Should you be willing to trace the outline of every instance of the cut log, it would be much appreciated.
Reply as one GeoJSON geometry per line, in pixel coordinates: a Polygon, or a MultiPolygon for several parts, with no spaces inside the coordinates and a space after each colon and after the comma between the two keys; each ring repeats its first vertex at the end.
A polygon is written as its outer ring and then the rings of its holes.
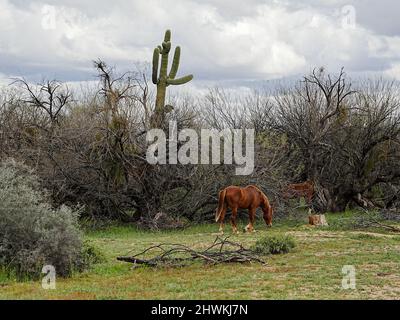
{"type": "Polygon", "coordinates": [[[309,224],[315,226],[328,226],[325,215],[309,215],[309,224]]]}

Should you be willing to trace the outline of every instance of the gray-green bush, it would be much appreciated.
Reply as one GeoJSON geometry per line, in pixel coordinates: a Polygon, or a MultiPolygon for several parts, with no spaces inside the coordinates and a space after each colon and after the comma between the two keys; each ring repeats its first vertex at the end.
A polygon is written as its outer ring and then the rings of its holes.
{"type": "Polygon", "coordinates": [[[260,239],[252,246],[252,250],[259,254],[276,254],[287,253],[295,247],[295,242],[293,238],[289,236],[267,236],[260,239]]]}
{"type": "Polygon", "coordinates": [[[65,206],[53,208],[49,202],[49,197],[46,192],[41,190],[38,179],[29,168],[12,160],[8,160],[0,163],[0,265],[19,277],[38,277],[44,265],[51,265],[55,267],[57,276],[69,276],[75,270],[82,269],[86,266],[81,232],[78,223],[78,211],[65,206]]]}

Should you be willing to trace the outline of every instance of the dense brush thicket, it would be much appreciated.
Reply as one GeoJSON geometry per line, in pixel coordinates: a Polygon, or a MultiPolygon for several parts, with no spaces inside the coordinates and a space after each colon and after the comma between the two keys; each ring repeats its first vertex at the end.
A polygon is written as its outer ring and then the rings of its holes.
{"type": "Polygon", "coordinates": [[[0,114],[0,159],[12,157],[34,168],[55,204],[84,205],[83,216],[92,220],[115,219],[122,221],[134,221],[151,228],[185,225],[187,221],[212,220],[217,201],[217,193],[223,187],[233,184],[238,185],[256,184],[269,196],[277,216],[289,213],[291,204],[282,200],[282,190],[287,184],[312,180],[317,188],[312,207],[318,211],[343,211],[349,206],[374,207],[388,209],[399,208],[400,174],[400,142],[400,97],[397,84],[373,80],[351,86],[343,71],[330,75],[324,69],[316,70],[293,86],[277,88],[275,92],[254,92],[244,95],[232,94],[228,91],[216,88],[198,99],[189,95],[167,98],[168,107],[161,118],[156,115],[154,92],[140,73],[129,73],[121,76],[99,60],[94,64],[99,74],[99,86],[94,90],[89,89],[79,92],[72,92],[62,83],[50,81],[35,85],[16,80],[13,87],[1,95],[0,114]],[[203,128],[227,129],[250,128],[255,129],[255,168],[250,176],[235,176],[234,165],[151,165],[146,161],[146,133],[155,124],[154,117],[163,121],[159,126],[168,132],[168,120],[176,121],[178,131],[189,127],[199,132],[203,128]]]}
{"type": "Polygon", "coordinates": [[[15,273],[20,277],[38,277],[44,265],[51,265],[55,267],[57,276],[68,276],[75,270],[80,270],[84,268],[89,260],[85,252],[78,223],[78,212],[64,205],[56,209],[51,206],[49,196],[41,190],[38,179],[27,166],[9,160],[0,164],[0,266],[15,273]]]}

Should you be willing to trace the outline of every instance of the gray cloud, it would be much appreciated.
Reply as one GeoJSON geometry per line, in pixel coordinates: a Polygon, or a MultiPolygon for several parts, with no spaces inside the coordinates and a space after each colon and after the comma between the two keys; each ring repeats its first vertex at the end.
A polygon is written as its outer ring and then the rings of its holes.
{"type": "Polygon", "coordinates": [[[154,46],[160,43],[165,29],[170,27],[173,32],[172,45],[182,45],[181,73],[194,73],[198,83],[219,82],[243,83],[296,76],[308,72],[311,68],[323,65],[333,72],[344,66],[349,73],[379,73],[400,79],[400,23],[396,17],[400,4],[394,0],[375,1],[339,0],[318,1],[314,0],[285,1],[237,0],[138,0],[134,1],[116,0],[112,2],[101,0],[76,1],[72,0],[50,1],[0,0],[0,73],[4,76],[24,76],[32,79],[48,77],[71,81],[93,80],[92,60],[100,58],[121,68],[133,68],[135,62],[145,62],[150,60],[154,46]],[[347,8],[355,10],[354,28],[348,26],[353,17],[347,8]]]}

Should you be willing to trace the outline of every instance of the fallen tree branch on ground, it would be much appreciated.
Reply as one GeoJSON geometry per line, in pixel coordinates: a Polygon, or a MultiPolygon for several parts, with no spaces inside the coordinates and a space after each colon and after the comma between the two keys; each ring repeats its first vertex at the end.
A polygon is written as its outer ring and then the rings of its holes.
{"type": "Polygon", "coordinates": [[[368,228],[372,227],[381,228],[393,232],[400,232],[400,228],[388,223],[399,221],[399,216],[400,218],[399,212],[394,212],[387,210],[381,210],[377,213],[373,215],[367,210],[365,208],[365,216],[360,216],[355,219],[352,223],[354,227],[361,228],[368,228]]]}
{"type": "Polygon", "coordinates": [[[257,262],[263,264],[267,264],[258,255],[251,250],[244,248],[240,243],[236,243],[228,240],[229,237],[223,238],[217,237],[211,246],[201,252],[181,244],[168,244],[164,243],[152,246],[146,249],[142,252],[133,256],[123,256],[117,257],[117,260],[132,263],[135,265],[145,265],[153,267],[162,266],[175,266],[175,267],[188,265],[194,261],[199,260],[203,261],[204,263],[213,265],[223,263],[246,263],[257,262]],[[159,252],[155,256],[151,253],[155,251],[159,252]],[[153,256],[145,260],[144,256],[153,256]]]}
{"type": "Polygon", "coordinates": [[[375,226],[380,227],[387,230],[394,232],[400,232],[400,228],[390,225],[381,223],[382,222],[376,221],[374,221],[370,223],[371,226],[375,226]]]}

